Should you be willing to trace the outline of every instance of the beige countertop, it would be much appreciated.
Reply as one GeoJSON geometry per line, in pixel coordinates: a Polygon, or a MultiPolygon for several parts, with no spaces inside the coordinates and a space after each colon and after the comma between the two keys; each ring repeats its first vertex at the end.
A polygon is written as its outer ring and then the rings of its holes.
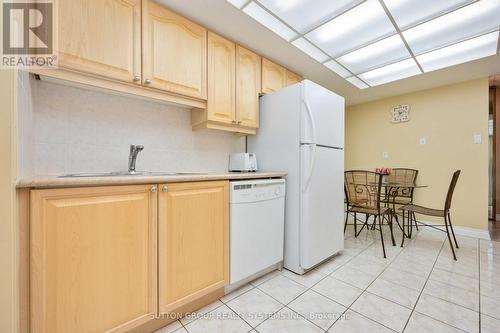
{"type": "Polygon", "coordinates": [[[159,184],[181,182],[203,181],[222,180],[237,180],[254,179],[277,178],[285,177],[287,174],[284,172],[255,172],[249,173],[228,172],[224,173],[216,173],[176,175],[158,175],[136,176],[116,176],[94,177],[60,177],[56,175],[50,175],[22,178],[17,181],[16,188],[52,188],[75,187],[100,186],[126,185],[143,184],[159,184]]]}

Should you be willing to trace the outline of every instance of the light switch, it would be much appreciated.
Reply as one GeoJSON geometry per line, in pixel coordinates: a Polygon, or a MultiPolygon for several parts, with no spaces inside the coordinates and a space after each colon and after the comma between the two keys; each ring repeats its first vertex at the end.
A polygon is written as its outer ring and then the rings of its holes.
{"type": "Polygon", "coordinates": [[[421,137],[419,140],[420,145],[425,145],[427,144],[427,140],[426,137],[421,137]]]}
{"type": "Polygon", "coordinates": [[[482,142],[482,138],[481,134],[474,134],[473,139],[474,137],[474,144],[481,144],[482,142]]]}
{"type": "Polygon", "coordinates": [[[387,160],[388,158],[389,160],[389,153],[387,152],[383,152],[382,155],[383,155],[383,159],[387,160]]]}

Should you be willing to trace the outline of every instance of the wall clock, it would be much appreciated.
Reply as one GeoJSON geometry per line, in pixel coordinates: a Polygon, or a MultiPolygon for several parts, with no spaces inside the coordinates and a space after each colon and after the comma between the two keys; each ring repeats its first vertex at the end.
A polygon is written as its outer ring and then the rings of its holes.
{"type": "Polygon", "coordinates": [[[392,112],[392,123],[397,123],[408,122],[410,119],[410,106],[408,105],[398,105],[393,108],[391,114],[392,112]]]}

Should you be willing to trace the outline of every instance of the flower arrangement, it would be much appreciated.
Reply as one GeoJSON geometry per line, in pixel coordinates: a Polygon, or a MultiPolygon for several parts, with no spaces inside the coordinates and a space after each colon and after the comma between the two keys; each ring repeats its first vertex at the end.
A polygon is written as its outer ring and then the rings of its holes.
{"type": "Polygon", "coordinates": [[[376,173],[383,175],[390,175],[392,170],[389,168],[376,168],[376,173]]]}

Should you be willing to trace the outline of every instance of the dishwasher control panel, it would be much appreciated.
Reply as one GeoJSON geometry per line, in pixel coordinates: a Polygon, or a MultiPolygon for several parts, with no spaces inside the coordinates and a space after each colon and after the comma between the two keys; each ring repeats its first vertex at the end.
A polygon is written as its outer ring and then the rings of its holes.
{"type": "Polygon", "coordinates": [[[285,196],[285,179],[272,179],[270,180],[261,180],[239,181],[234,181],[230,182],[230,203],[244,203],[249,202],[270,200],[283,197],[285,196]]]}

